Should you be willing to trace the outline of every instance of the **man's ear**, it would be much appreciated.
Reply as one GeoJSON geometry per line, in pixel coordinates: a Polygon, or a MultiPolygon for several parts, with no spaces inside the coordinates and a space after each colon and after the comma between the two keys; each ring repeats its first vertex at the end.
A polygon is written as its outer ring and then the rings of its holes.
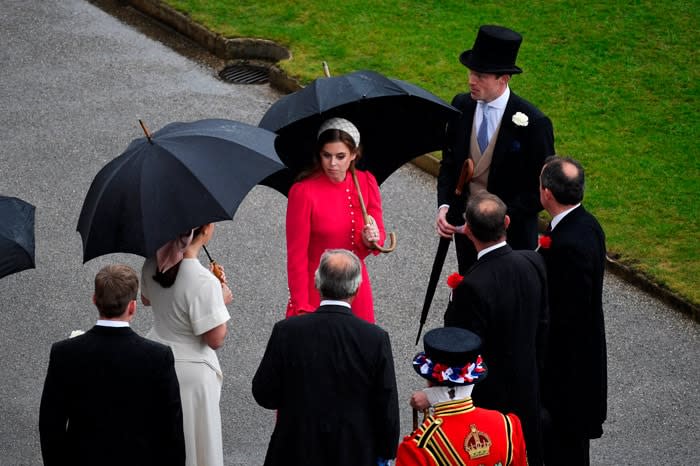
{"type": "Polygon", "coordinates": [[[510,217],[507,215],[505,215],[504,220],[504,225],[506,230],[508,229],[510,222],[510,217]]]}
{"type": "Polygon", "coordinates": [[[93,304],[97,305],[96,304],[96,296],[94,293],[92,296],[92,300],[93,304]]]}
{"type": "Polygon", "coordinates": [[[465,223],[464,228],[464,235],[466,235],[470,241],[474,242],[474,236],[468,223],[465,223]]]}
{"type": "Polygon", "coordinates": [[[552,191],[548,188],[541,188],[541,192],[543,193],[543,197],[548,201],[552,201],[553,200],[553,196],[552,191]]]}
{"type": "Polygon", "coordinates": [[[127,308],[127,314],[129,317],[133,317],[136,311],[137,305],[137,304],[136,300],[131,300],[128,305],[127,308]]]}

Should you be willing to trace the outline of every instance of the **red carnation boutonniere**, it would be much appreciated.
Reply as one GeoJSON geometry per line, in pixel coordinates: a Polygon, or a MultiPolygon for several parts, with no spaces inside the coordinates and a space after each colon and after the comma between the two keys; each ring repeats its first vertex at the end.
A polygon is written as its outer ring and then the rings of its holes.
{"type": "Polygon", "coordinates": [[[461,283],[464,278],[463,276],[456,272],[453,273],[447,277],[447,285],[452,289],[454,289],[461,283]]]}
{"type": "Polygon", "coordinates": [[[547,235],[541,235],[538,240],[539,247],[543,249],[547,249],[551,247],[552,240],[551,236],[547,235]]]}

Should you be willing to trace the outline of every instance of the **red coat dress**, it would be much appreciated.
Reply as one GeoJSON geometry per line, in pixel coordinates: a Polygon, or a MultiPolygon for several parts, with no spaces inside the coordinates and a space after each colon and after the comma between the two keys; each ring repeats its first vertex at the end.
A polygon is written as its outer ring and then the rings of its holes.
{"type": "Polygon", "coordinates": [[[399,446],[395,466],[456,466],[460,465],[471,466],[481,465],[486,466],[527,466],[527,461],[525,445],[520,422],[517,416],[513,414],[505,415],[497,411],[475,408],[470,397],[458,400],[438,403],[434,406],[434,414],[424,421],[415,432],[405,438],[399,446]]]}
{"type": "MultiPolygon", "coordinates": [[[[377,250],[370,250],[364,245],[361,235],[364,223],[356,189],[349,171],[344,181],[336,183],[320,171],[310,177],[294,184],[289,191],[286,224],[288,285],[290,294],[286,317],[297,315],[300,311],[313,312],[319,306],[320,298],[314,283],[314,275],[323,252],[328,249],[342,248],[353,251],[362,261],[362,283],[351,308],[354,315],[374,324],[374,313],[371,286],[364,260],[370,253],[379,254],[377,250]]],[[[382,217],[381,198],[377,182],[372,173],[356,170],[368,214],[376,220],[380,235],[379,244],[383,244],[386,237],[382,217]]]]}

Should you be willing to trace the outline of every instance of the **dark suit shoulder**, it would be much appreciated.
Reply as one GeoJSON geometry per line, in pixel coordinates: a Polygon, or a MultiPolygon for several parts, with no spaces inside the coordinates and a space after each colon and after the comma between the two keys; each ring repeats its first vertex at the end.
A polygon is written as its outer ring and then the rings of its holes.
{"type": "Polygon", "coordinates": [[[544,267],[544,261],[542,257],[538,252],[530,250],[514,250],[513,253],[527,259],[531,262],[540,267],[544,267]]]}
{"type": "Polygon", "coordinates": [[[582,206],[580,206],[565,216],[552,232],[552,239],[556,238],[560,242],[576,242],[581,241],[583,242],[590,241],[596,238],[604,241],[605,237],[604,232],[597,219],[582,206]]]}
{"type": "Polygon", "coordinates": [[[511,91],[510,99],[512,103],[514,110],[523,112],[528,115],[529,119],[539,119],[547,116],[537,107],[529,101],[517,95],[511,91]]]}
{"type": "Polygon", "coordinates": [[[168,346],[141,336],[129,328],[99,328],[95,327],[84,334],[56,342],[52,345],[51,352],[54,356],[80,359],[93,357],[97,353],[108,353],[114,351],[120,352],[123,356],[132,355],[145,362],[154,358],[160,362],[162,358],[173,359],[172,352],[168,346]]]}
{"type": "Polygon", "coordinates": [[[470,93],[460,93],[455,96],[452,101],[451,105],[456,108],[462,112],[466,110],[468,106],[475,103],[471,97],[470,93]]]}
{"type": "Polygon", "coordinates": [[[277,322],[274,326],[273,333],[275,330],[282,333],[293,332],[293,333],[311,331],[311,329],[323,326],[344,327],[366,337],[372,336],[376,338],[380,338],[388,334],[385,330],[375,324],[370,323],[353,315],[350,310],[340,306],[328,306],[322,311],[317,310],[316,312],[292,317],[277,322]]]}

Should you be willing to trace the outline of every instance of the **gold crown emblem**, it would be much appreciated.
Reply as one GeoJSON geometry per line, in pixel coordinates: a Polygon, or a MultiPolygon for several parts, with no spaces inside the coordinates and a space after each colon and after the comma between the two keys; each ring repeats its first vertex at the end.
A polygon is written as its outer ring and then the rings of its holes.
{"type": "Polygon", "coordinates": [[[465,450],[469,455],[471,459],[475,459],[489,455],[490,447],[492,443],[489,436],[485,433],[478,430],[475,424],[471,424],[470,427],[471,433],[465,437],[464,446],[465,450]]]}

